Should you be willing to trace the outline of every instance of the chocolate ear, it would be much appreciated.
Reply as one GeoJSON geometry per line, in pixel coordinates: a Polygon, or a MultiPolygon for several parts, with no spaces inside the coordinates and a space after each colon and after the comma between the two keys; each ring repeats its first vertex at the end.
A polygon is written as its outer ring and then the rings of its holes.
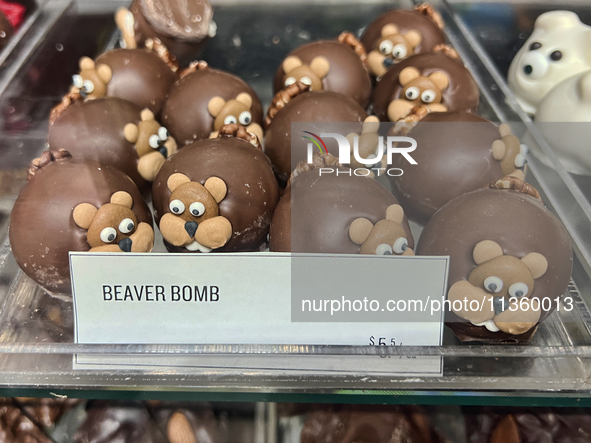
{"type": "Polygon", "coordinates": [[[217,177],[211,177],[205,182],[204,186],[210,193],[214,198],[217,203],[220,203],[225,197],[227,193],[227,187],[224,181],[217,177]]]}
{"type": "Polygon", "coordinates": [[[405,68],[400,72],[399,77],[399,82],[401,86],[405,86],[413,80],[419,77],[420,76],[420,72],[417,68],[410,66],[405,68]]]}
{"type": "Polygon", "coordinates": [[[249,109],[251,109],[253,101],[253,100],[250,94],[246,92],[242,92],[236,96],[235,100],[243,104],[249,109]]]}
{"type": "Polygon", "coordinates": [[[79,61],[79,66],[80,70],[91,70],[95,68],[95,62],[89,57],[81,57],[79,61]]]}
{"type": "Polygon", "coordinates": [[[504,123],[499,126],[499,132],[502,137],[504,137],[510,135],[511,135],[511,128],[508,124],[504,123]]]}
{"type": "Polygon", "coordinates": [[[384,37],[397,34],[399,33],[399,28],[394,24],[390,23],[385,25],[384,25],[381,30],[381,36],[384,37]]]}
{"type": "Polygon", "coordinates": [[[349,228],[349,237],[355,244],[360,245],[366,241],[370,234],[374,226],[371,221],[365,218],[356,218],[351,224],[349,228]]]}
{"type": "Polygon", "coordinates": [[[473,254],[473,258],[475,263],[479,265],[492,259],[503,255],[503,251],[500,245],[493,241],[489,240],[485,240],[480,242],[474,247],[473,254]]]}
{"type": "Polygon", "coordinates": [[[494,140],[492,144],[492,154],[494,159],[498,161],[502,160],[505,155],[506,149],[505,143],[501,140],[494,140]]]}
{"type": "Polygon", "coordinates": [[[369,133],[377,133],[379,129],[379,123],[380,123],[379,119],[375,116],[368,116],[364,121],[362,127],[362,134],[369,133]]]}
{"type": "Polygon", "coordinates": [[[422,36],[420,32],[416,30],[411,30],[404,34],[405,38],[410,45],[414,48],[421,43],[422,39],[422,36]]]}
{"type": "Polygon", "coordinates": [[[310,65],[310,69],[321,79],[325,77],[328,73],[330,69],[330,64],[329,60],[325,57],[321,56],[317,56],[311,61],[310,65]]]}
{"type": "Polygon", "coordinates": [[[402,224],[404,220],[404,212],[403,208],[399,205],[397,204],[393,204],[388,207],[386,211],[386,219],[394,221],[399,224],[402,224]]]}
{"type": "Polygon", "coordinates": [[[211,116],[215,118],[219,115],[224,106],[225,106],[226,102],[222,97],[217,96],[213,97],[212,97],[208,103],[208,110],[211,116]]]}
{"type": "Polygon", "coordinates": [[[191,181],[185,174],[179,173],[174,173],[169,177],[167,181],[167,185],[168,189],[172,192],[177,188],[183,184],[191,181]]]}
{"type": "Polygon", "coordinates": [[[148,108],[146,108],[142,110],[140,115],[141,119],[141,121],[146,121],[155,120],[155,118],[154,113],[148,108]]]}
{"type": "Polygon", "coordinates": [[[138,141],[139,133],[139,127],[133,123],[129,123],[125,125],[124,130],[124,138],[129,142],[133,144],[134,144],[138,141]]]}
{"type": "Polygon", "coordinates": [[[112,78],[112,72],[111,68],[107,65],[103,64],[100,64],[97,69],[97,73],[99,77],[105,84],[109,83],[112,78]]]}
{"type": "Polygon", "coordinates": [[[118,191],[113,194],[110,200],[110,203],[115,204],[117,204],[126,207],[130,209],[133,207],[133,199],[130,194],[125,191],[118,191]]]}
{"type": "Polygon", "coordinates": [[[290,72],[294,69],[302,65],[303,63],[301,59],[299,57],[295,56],[289,56],[283,61],[282,66],[283,70],[285,74],[289,73],[290,72]]]}
{"type": "Polygon", "coordinates": [[[88,203],[83,203],[76,206],[73,211],[73,218],[76,225],[83,229],[88,229],[91,225],[94,218],[98,210],[96,207],[88,203]]]}
{"type": "Polygon", "coordinates": [[[539,278],[544,275],[548,267],[548,263],[546,259],[542,254],[533,252],[535,253],[530,253],[525,256],[521,260],[529,269],[534,279],[539,278]]]}
{"type": "Polygon", "coordinates": [[[434,82],[440,90],[441,91],[445,90],[449,85],[449,78],[445,72],[441,71],[436,71],[431,74],[430,74],[428,78],[434,82]]]}

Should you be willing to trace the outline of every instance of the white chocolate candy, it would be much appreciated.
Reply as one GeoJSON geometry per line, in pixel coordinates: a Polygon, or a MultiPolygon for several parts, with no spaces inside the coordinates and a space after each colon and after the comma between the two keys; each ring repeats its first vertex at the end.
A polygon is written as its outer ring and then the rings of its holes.
{"type": "Polygon", "coordinates": [[[591,27],[582,23],[577,15],[570,11],[552,11],[540,15],[536,20],[532,34],[514,58],[511,64],[508,75],[508,84],[517,97],[518,102],[525,111],[531,114],[536,114],[538,106],[545,95],[556,85],[566,79],[587,70],[591,69],[591,52],[589,48],[591,44],[591,27]]]}

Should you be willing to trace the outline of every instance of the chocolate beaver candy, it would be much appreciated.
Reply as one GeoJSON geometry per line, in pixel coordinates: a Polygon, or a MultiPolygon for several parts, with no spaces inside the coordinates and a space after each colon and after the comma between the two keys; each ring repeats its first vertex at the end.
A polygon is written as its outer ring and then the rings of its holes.
{"type": "Polygon", "coordinates": [[[338,40],[313,42],[302,46],[291,52],[283,61],[276,72],[274,80],[274,94],[298,81],[308,85],[312,91],[324,90],[340,93],[351,98],[364,108],[368,105],[371,92],[371,81],[365,65],[365,59],[366,55],[362,45],[349,33],[342,33],[338,40]]]}
{"type": "Polygon", "coordinates": [[[152,249],[154,238],[151,214],[139,191],[131,179],[121,171],[97,161],[72,158],[67,151],[45,151],[41,157],[32,162],[27,183],[17,198],[11,214],[9,236],[13,254],[18,264],[26,274],[46,289],[50,294],[67,296],[71,293],[68,251],[87,251],[94,247],[99,251],[119,251],[148,252],[152,249]]]}
{"type": "Polygon", "coordinates": [[[253,90],[242,80],[234,75],[207,67],[206,62],[197,62],[181,73],[181,79],[172,87],[169,97],[162,110],[162,122],[170,131],[180,146],[209,137],[212,132],[217,131],[225,124],[239,123],[262,139],[261,127],[263,120],[262,107],[259,99],[253,90]]]}
{"type": "Polygon", "coordinates": [[[314,156],[314,166],[302,162],[294,172],[285,193],[278,204],[271,224],[270,237],[270,251],[285,252],[397,255],[413,255],[414,240],[403,211],[392,194],[380,184],[368,177],[355,176],[346,168],[339,168],[337,159],[330,154],[323,156],[314,156]],[[339,170],[339,175],[326,173],[328,169],[339,170]],[[320,174],[320,167],[324,172],[320,174]]]}
{"type": "Polygon", "coordinates": [[[539,201],[539,195],[533,187],[513,177],[506,177],[485,188],[468,193],[451,200],[432,217],[421,234],[417,250],[418,255],[450,255],[448,298],[453,306],[445,322],[462,341],[502,342],[506,343],[527,342],[534,334],[537,324],[545,319],[556,308],[556,299],[562,296],[567,287],[572,269],[572,252],[567,232],[562,223],[539,201]]]}
{"type": "MultiPolygon", "coordinates": [[[[313,122],[318,125],[324,122],[353,122],[361,124],[367,116],[365,110],[350,98],[338,93],[330,91],[314,91],[306,92],[308,87],[300,82],[297,82],[275,96],[268,113],[266,122],[268,126],[265,139],[265,152],[271,160],[280,185],[285,186],[291,172],[299,162],[305,160],[307,151],[306,140],[302,139],[300,145],[292,146],[291,124],[295,122],[313,122]]],[[[330,140],[326,143],[329,154],[338,155],[338,144],[330,140]]]]}
{"type": "Polygon", "coordinates": [[[438,209],[452,199],[462,194],[485,186],[489,183],[510,174],[522,179],[525,162],[524,152],[517,137],[513,136],[508,125],[497,126],[489,121],[470,113],[461,112],[428,113],[407,135],[417,141],[417,148],[411,155],[418,165],[410,165],[403,156],[394,156],[392,167],[404,169],[406,173],[397,177],[388,177],[392,191],[406,211],[409,219],[424,225],[438,209]]]}
{"type": "Polygon", "coordinates": [[[148,108],[141,110],[131,103],[121,99],[108,97],[82,102],[78,94],[70,94],[52,111],[48,136],[48,144],[53,149],[65,149],[78,158],[96,160],[117,168],[129,175],[143,192],[150,190],[147,182],[152,181],[165,159],[169,157],[177,151],[176,141],[168,134],[168,130],[156,121],[153,113],[148,108]]]}
{"type": "Polygon", "coordinates": [[[257,251],[264,247],[272,215],[279,197],[278,186],[273,174],[271,164],[260,148],[243,139],[224,136],[225,126],[219,138],[206,139],[186,146],[164,163],[154,182],[152,192],[155,216],[169,252],[211,252],[257,251]]]}
{"type": "Polygon", "coordinates": [[[73,92],[79,92],[85,98],[93,99],[107,96],[121,98],[136,104],[141,108],[148,108],[157,115],[168,95],[169,90],[178,78],[173,69],[154,52],[143,49],[116,49],[102,54],[94,61],[87,57],[81,58],[79,64],[80,72],[73,76],[73,92]]]}
{"type": "Polygon", "coordinates": [[[146,39],[159,39],[182,64],[186,64],[197,57],[208,39],[215,36],[217,27],[213,19],[213,8],[208,0],[134,0],[129,8],[120,8],[115,15],[115,20],[122,33],[122,42],[126,48],[144,47],[146,39]]]}
{"type": "Polygon", "coordinates": [[[412,55],[392,67],[377,84],[373,96],[373,102],[376,115],[383,121],[397,121],[416,106],[422,105],[435,112],[454,111],[475,111],[479,102],[479,93],[477,85],[470,73],[458,59],[440,52],[412,55]]]}
{"type": "Polygon", "coordinates": [[[431,52],[438,45],[445,44],[445,36],[443,30],[443,21],[440,15],[429,5],[423,4],[418,6],[413,10],[407,10],[399,9],[390,11],[375,19],[366,29],[360,40],[368,54],[368,66],[372,74],[377,77],[383,76],[392,65],[412,55],[431,52]]]}

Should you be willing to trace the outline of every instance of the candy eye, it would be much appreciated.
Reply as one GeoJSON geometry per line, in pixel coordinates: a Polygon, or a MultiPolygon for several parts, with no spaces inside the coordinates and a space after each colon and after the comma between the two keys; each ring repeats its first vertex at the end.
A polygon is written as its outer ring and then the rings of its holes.
{"type": "Polygon", "coordinates": [[[169,207],[172,213],[178,215],[182,214],[185,210],[185,206],[181,200],[176,199],[171,202],[170,201],[169,207]]]}
{"type": "Polygon", "coordinates": [[[514,163],[516,168],[523,168],[526,162],[527,162],[524,156],[521,153],[516,156],[515,161],[514,163]]]}
{"type": "Polygon", "coordinates": [[[200,202],[195,202],[190,205],[190,211],[193,216],[198,217],[204,214],[205,210],[205,206],[200,202]]]}
{"type": "Polygon", "coordinates": [[[408,53],[407,47],[403,44],[399,44],[395,45],[392,51],[392,55],[397,59],[402,59],[406,57],[408,53]]]}
{"type": "Polygon", "coordinates": [[[134,221],[129,218],[127,218],[122,221],[121,222],[119,226],[119,231],[124,234],[128,234],[129,233],[133,230],[135,226],[134,221]]]}
{"type": "Polygon", "coordinates": [[[393,251],[397,254],[401,254],[405,252],[408,248],[408,241],[406,238],[400,237],[394,243],[393,247],[393,251]]]}
{"type": "Polygon", "coordinates": [[[421,100],[425,103],[430,103],[434,101],[436,97],[436,93],[432,90],[428,90],[430,89],[426,90],[421,94],[421,100]]]}
{"type": "Polygon", "coordinates": [[[391,54],[393,49],[393,43],[389,40],[385,40],[380,43],[379,48],[380,53],[387,55],[391,54]]]}
{"type": "Polygon", "coordinates": [[[519,298],[523,297],[527,295],[529,291],[528,285],[522,282],[518,282],[513,284],[509,287],[508,292],[511,297],[515,297],[519,298]]]}
{"type": "Polygon", "coordinates": [[[73,84],[74,86],[79,89],[82,89],[84,85],[84,82],[81,76],[79,75],[74,75],[72,76],[73,84]]]}
{"type": "Polygon", "coordinates": [[[536,50],[542,47],[542,44],[538,42],[532,42],[529,48],[530,52],[532,50],[536,50]]]}
{"type": "Polygon", "coordinates": [[[526,155],[529,151],[529,149],[527,145],[525,144],[520,144],[520,152],[522,155],[526,155]]]}
{"type": "Polygon", "coordinates": [[[406,99],[411,100],[416,100],[419,96],[420,92],[418,88],[416,87],[410,87],[406,90],[405,95],[406,99]]]}
{"type": "Polygon", "coordinates": [[[391,255],[393,254],[393,250],[391,246],[387,244],[381,244],[377,246],[376,251],[376,255],[391,255]]]}
{"type": "Polygon", "coordinates": [[[85,80],[83,84],[83,88],[87,93],[91,93],[95,90],[95,86],[93,82],[89,80],[85,80]]]}
{"type": "Polygon", "coordinates": [[[110,243],[114,241],[117,237],[117,233],[115,229],[111,227],[107,227],[102,230],[100,234],[100,239],[105,243],[110,243]]]}
{"type": "Polygon", "coordinates": [[[300,81],[304,84],[310,86],[312,85],[312,81],[310,77],[306,76],[304,76],[300,78],[300,81]]]}
{"type": "Polygon", "coordinates": [[[562,52],[557,50],[558,51],[553,51],[550,55],[551,60],[553,61],[557,61],[561,60],[563,56],[562,52]]]}
{"type": "Polygon", "coordinates": [[[169,135],[168,130],[164,127],[160,127],[158,130],[158,136],[161,141],[165,141],[168,139],[169,135]]]}
{"type": "Polygon", "coordinates": [[[149,143],[150,147],[154,149],[158,149],[160,144],[160,139],[158,135],[154,134],[149,137],[149,143]]]}
{"type": "Polygon", "coordinates": [[[246,125],[250,124],[252,120],[252,116],[250,112],[248,111],[243,111],[239,116],[239,121],[242,125],[246,125]]]}
{"type": "Polygon", "coordinates": [[[224,122],[225,125],[230,124],[236,124],[237,122],[236,117],[232,115],[229,115],[225,117],[224,122]]]}
{"type": "Polygon", "coordinates": [[[484,282],[484,286],[486,290],[492,293],[497,293],[501,291],[503,287],[503,282],[499,277],[493,276],[489,276],[491,277],[486,278],[484,282]]]}
{"type": "Polygon", "coordinates": [[[285,87],[289,86],[295,83],[296,81],[297,80],[293,77],[287,77],[284,83],[285,87]]]}

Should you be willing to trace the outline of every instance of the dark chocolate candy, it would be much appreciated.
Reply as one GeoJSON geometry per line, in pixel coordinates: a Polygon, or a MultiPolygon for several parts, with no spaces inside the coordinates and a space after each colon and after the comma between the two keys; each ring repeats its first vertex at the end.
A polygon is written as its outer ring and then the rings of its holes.
{"type": "MultiPolygon", "coordinates": [[[[299,162],[306,159],[307,147],[306,140],[302,139],[300,145],[292,146],[291,124],[295,122],[313,122],[321,127],[322,122],[352,122],[359,123],[363,122],[367,115],[363,108],[350,98],[341,94],[330,91],[311,91],[298,95],[287,103],[275,116],[267,130],[265,140],[265,152],[271,160],[276,174],[281,184],[285,184],[291,172],[299,162]]],[[[338,144],[332,140],[326,143],[329,154],[338,155],[338,144]]]]}
{"type": "MultiPolygon", "coordinates": [[[[213,177],[223,180],[228,191],[217,204],[213,201],[211,209],[206,206],[205,215],[219,208],[219,216],[227,219],[231,225],[231,237],[223,247],[215,248],[215,252],[256,251],[264,247],[272,215],[279,197],[278,188],[269,159],[258,149],[246,141],[235,138],[226,137],[202,140],[186,146],[164,163],[154,182],[152,193],[156,220],[162,230],[161,220],[166,214],[171,215],[170,203],[171,192],[168,186],[168,180],[171,175],[177,173],[183,174],[192,182],[197,182],[207,187],[206,181],[213,177]]],[[[194,229],[190,234],[190,239],[199,234],[199,226],[205,226],[205,222],[201,222],[203,215],[193,220],[194,229]]],[[[176,247],[167,241],[167,248],[172,252],[190,252],[184,245],[176,247]]],[[[191,200],[184,202],[186,212],[190,210],[191,200]]],[[[163,232],[165,240],[172,238],[163,232]]],[[[202,190],[203,186],[193,186],[202,190]]],[[[174,235],[185,235],[181,232],[174,235]]]]}
{"type": "Polygon", "coordinates": [[[373,96],[374,111],[381,121],[396,121],[398,118],[392,118],[392,114],[399,115],[417,105],[425,105],[435,110],[460,111],[475,111],[479,102],[479,92],[476,83],[469,72],[459,60],[442,53],[425,53],[411,56],[392,67],[377,84],[373,96]],[[417,88],[407,95],[408,88],[417,88]],[[401,100],[392,105],[395,100],[401,100]],[[407,70],[404,68],[416,68],[407,70]],[[431,92],[423,95],[427,91],[431,92]]]}
{"type": "Polygon", "coordinates": [[[141,109],[148,108],[157,115],[168,96],[168,92],[178,77],[165,62],[154,53],[143,49],[116,49],[102,54],[95,60],[96,66],[103,64],[108,65],[112,71],[112,78],[107,84],[107,96],[116,97],[129,101],[138,105],[141,109]]]}
{"type": "Polygon", "coordinates": [[[351,98],[364,108],[368,105],[371,92],[371,81],[364,64],[357,53],[347,44],[335,41],[320,41],[307,44],[296,49],[289,54],[279,67],[274,77],[274,89],[275,93],[298,80],[308,77],[312,82],[312,90],[320,89],[340,93],[351,98]],[[284,68],[289,66],[290,71],[286,73],[284,68]],[[286,84],[287,79],[292,79],[286,84]]]}
{"type": "Polygon", "coordinates": [[[123,37],[128,47],[142,47],[147,39],[158,38],[181,63],[185,64],[197,58],[207,40],[216,34],[216,26],[213,20],[213,10],[208,0],[134,0],[130,7],[129,12],[125,11],[126,15],[117,15],[117,21],[123,32],[123,37]]]}
{"type": "Polygon", "coordinates": [[[56,295],[69,295],[71,291],[68,251],[87,251],[91,248],[87,241],[87,231],[77,226],[73,218],[73,208],[82,203],[88,203],[98,208],[109,202],[115,192],[124,191],[130,194],[133,200],[132,210],[139,223],[144,222],[152,226],[152,218],[149,210],[136,186],[130,178],[115,168],[93,160],[75,159],[61,153],[55,153],[53,157],[48,157],[47,152],[42,156],[43,162],[30,172],[28,184],[22,189],[11,213],[9,236],[13,254],[21,269],[50,293],[56,295]]]}
{"type": "MultiPolygon", "coordinates": [[[[349,229],[353,221],[359,218],[365,218],[375,225],[379,221],[385,219],[388,206],[397,204],[396,199],[388,190],[371,178],[344,174],[319,174],[318,168],[297,175],[291,180],[274,213],[270,231],[270,250],[278,252],[331,253],[356,254],[361,252],[361,246],[353,242],[349,235],[349,229]]],[[[404,218],[402,225],[408,244],[408,248],[414,249],[414,242],[408,223],[404,218]]],[[[340,168],[341,173],[346,172],[347,168],[340,168]]]]}
{"type": "Polygon", "coordinates": [[[91,100],[79,101],[71,104],[49,127],[48,140],[49,148],[53,150],[66,149],[76,158],[95,160],[116,168],[129,175],[139,188],[144,192],[149,190],[149,183],[144,180],[138,171],[139,156],[134,145],[126,140],[124,134],[124,129],[127,124],[132,123],[138,125],[140,121],[141,107],[120,98],[108,97],[91,100]]]}
{"type": "MultiPolygon", "coordinates": [[[[254,91],[241,79],[231,74],[207,67],[203,67],[183,77],[172,87],[169,97],[162,110],[162,122],[169,130],[180,146],[209,137],[210,133],[214,131],[214,118],[207,107],[213,97],[220,97],[227,102],[235,99],[240,93],[246,93],[252,98],[252,106],[250,110],[252,122],[262,125],[263,120],[262,107],[259,99],[254,91]]],[[[235,119],[240,119],[238,114],[235,119]]]]}
{"type": "Polygon", "coordinates": [[[9,41],[12,37],[14,33],[14,29],[7,17],[0,10],[0,51],[7,45],[9,41]]]}
{"type": "Polygon", "coordinates": [[[451,112],[449,113],[429,113],[407,135],[417,141],[417,148],[411,155],[418,165],[412,165],[402,156],[393,156],[392,167],[404,169],[404,174],[398,177],[388,177],[392,191],[404,209],[409,219],[424,225],[438,209],[452,199],[464,193],[478,189],[503,176],[500,163],[492,157],[492,143],[501,138],[498,127],[487,120],[467,112],[451,112]]]}
{"type": "MultiPolygon", "coordinates": [[[[556,307],[555,299],[562,296],[567,287],[572,268],[572,251],[566,229],[556,217],[537,199],[525,193],[507,189],[489,189],[485,188],[461,195],[447,203],[431,218],[422,232],[417,249],[417,255],[451,256],[447,289],[457,282],[467,281],[472,271],[477,267],[473,254],[476,245],[485,240],[496,242],[504,255],[521,259],[531,253],[541,253],[547,262],[547,268],[541,277],[535,278],[533,290],[529,290],[527,298],[546,299],[539,320],[543,321],[556,307]]],[[[462,341],[503,342],[512,343],[528,341],[535,331],[535,326],[518,335],[501,331],[492,332],[483,326],[477,326],[449,312],[445,322],[462,341]]],[[[512,262],[509,268],[514,269],[521,262],[512,262]]],[[[522,315],[521,311],[516,311],[516,315],[522,315]]]]}

